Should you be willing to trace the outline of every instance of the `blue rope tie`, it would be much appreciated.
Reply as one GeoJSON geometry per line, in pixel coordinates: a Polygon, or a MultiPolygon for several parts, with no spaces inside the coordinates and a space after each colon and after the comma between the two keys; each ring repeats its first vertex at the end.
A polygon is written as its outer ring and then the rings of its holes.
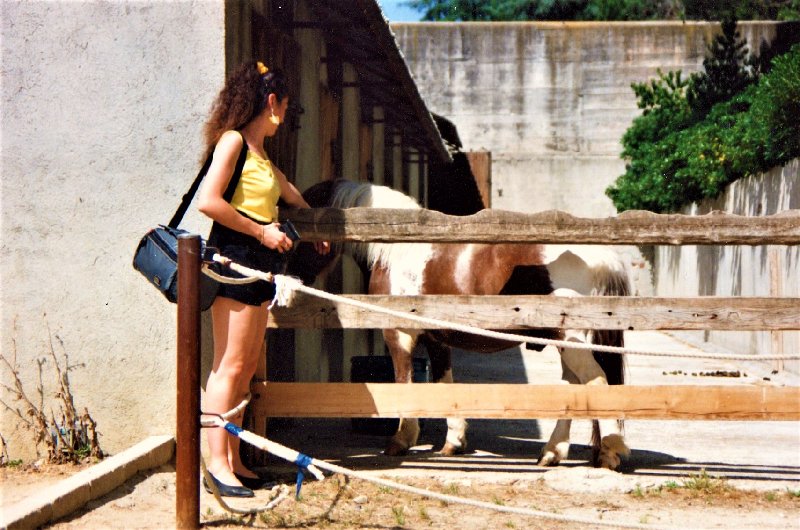
{"type": "Polygon", "coordinates": [[[243,430],[242,428],[230,422],[226,422],[225,427],[224,425],[225,430],[234,435],[238,437],[243,430]]]}
{"type": "MultiPolygon", "coordinates": [[[[298,471],[296,481],[296,500],[297,498],[299,501],[302,484],[306,473],[308,473],[308,468],[313,462],[312,457],[298,452],[298,455],[293,463],[298,466],[298,471]]],[[[238,437],[244,429],[230,422],[226,422],[224,426],[225,430],[238,437]]]]}
{"type": "Polygon", "coordinates": [[[309,456],[301,453],[300,452],[294,462],[298,466],[298,470],[296,482],[296,499],[300,500],[299,499],[302,485],[305,475],[308,471],[308,466],[312,464],[312,458],[309,456]]]}

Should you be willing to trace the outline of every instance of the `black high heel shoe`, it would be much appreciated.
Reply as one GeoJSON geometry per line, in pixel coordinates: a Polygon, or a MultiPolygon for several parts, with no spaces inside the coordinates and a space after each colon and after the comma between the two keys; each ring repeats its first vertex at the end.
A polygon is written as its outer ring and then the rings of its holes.
{"type": "Polygon", "coordinates": [[[235,477],[241,482],[243,486],[252,490],[265,489],[270,489],[278,483],[273,480],[268,479],[260,476],[256,477],[249,477],[234,473],[235,477]]]}
{"type": "MultiPolygon", "coordinates": [[[[239,497],[243,498],[250,497],[254,497],[255,493],[250,488],[241,486],[233,486],[225,484],[220,481],[210,473],[208,474],[222,497],[239,497]]],[[[205,489],[208,493],[214,493],[207,482],[205,476],[202,481],[205,489]]]]}

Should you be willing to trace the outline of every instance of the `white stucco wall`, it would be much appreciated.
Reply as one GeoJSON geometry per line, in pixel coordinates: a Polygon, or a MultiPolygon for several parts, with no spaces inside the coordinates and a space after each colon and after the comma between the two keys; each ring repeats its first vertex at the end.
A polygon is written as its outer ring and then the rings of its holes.
{"type": "MultiPolygon", "coordinates": [[[[115,453],[148,435],[174,432],[175,389],[175,306],[167,303],[130,265],[137,241],[151,225],[167,222],[196,173],[202,145],[201,130],[212,100],[224,79],[224,3],[213,0],[169,2],[112,1],[59,1],[37,2],[5,0],[0,4],[2,23],[2,269],[2,353],[9,358],[14,350],[30,396],[35,397],[35,360],[48,352],[49,331],[60,339],[74,369],[69,373],[78,408],[87,407],[98,423],[102,448],[115,453]]],[[[34,454],[30,436],[17,431],[12,416],[4,409],[0,429],[14,458],[28,458],[34,454]]],[[[45,368],[46,397],[51,398],[55,381],[48,364],[45,368]]],[[[205,226],[197,217],[187,225],[201,230],[205,226]]],[[[63,353],[59,341],[54,339],[57,353],[63,353]]],[[[10,375],[3,370],[0,376],[7,383],[10,375]]],[[[3,401],[12,402],[11,396],[3,392],[3,401]]]]}
{"type": "MultiPolygon", "coordinates": [[[[767,246],[713,246],[656,247],[654,270],[655,289],[659,296],[770,296],[800,297],[800,246],[771,245],[767,246]]],[[[800,209],[800,160],[796,159],[784,167],[735,182],[719,198],[685,208],[682,213],[695,215],[717,210],[744,216],[760,216],[771,215],[790,209],[800,209]]],[[[683,338],[695,342],[708,342],[739,353],[757,355],[773,353],[796,354],[800,349],[800,332],[793,331],[772,333],[768,331],[758,332],[734,331],[699,331],[675,333],[683,338]]],[[[794,362],[785,366],[796,372],[800,367],[800,363],[794,362]]]]}

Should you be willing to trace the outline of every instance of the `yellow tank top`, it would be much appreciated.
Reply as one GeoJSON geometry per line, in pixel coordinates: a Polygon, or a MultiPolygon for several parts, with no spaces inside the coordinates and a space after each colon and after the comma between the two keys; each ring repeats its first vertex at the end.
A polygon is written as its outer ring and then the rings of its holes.
{"type": "Polygon", "coordinates": [[[240,179],[230,204],[237,210],[256,220],[269,223],[278,219],[277,204],[281,192],[278,180],[273,170],[271,162],[248,150],[240,179]]]}

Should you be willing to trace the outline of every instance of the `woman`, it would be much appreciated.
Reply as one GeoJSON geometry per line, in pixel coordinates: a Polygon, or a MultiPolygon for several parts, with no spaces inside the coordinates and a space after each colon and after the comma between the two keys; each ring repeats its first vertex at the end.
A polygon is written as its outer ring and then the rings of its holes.
{"type": "MultiPolygon", "coordinates": [[[[277,202],[279,198],[294,207],[309,208],[299,192],[269,160],[264,149],[265,138],[273,136],[284,120],[289,102],[287,86],[282,73],[271,71],[260,62],[251,62],[243,65],[230,76],[215,103],[205,130],[208,155],[213,152],[213,158],[198,198],[198,209],[214,221],[208,245],[220,249],[221,254],[243,265],[269,272],[283,272],[285,260],[283,254],[292,248],[292,240],[278,228],[277,202]],[[240,179],[229,203],[223,196],[234,173],[239,155],[246,142],[247,153],[240,179]]],[[[212,308],[214,360],[206,388],[204,412],[223,413],[232,409],[247,395],[263,347],[268,317],[267,303],[274,297],[274,285],[263,281],[240,285],[222,284],[212,308]]],[[[227,434],[223,429],[212,429],[207,432],[209,451],[208,469],[222,496],[251,497],[264,481],[244,466],[240,458],[238,438],[227,434]]],[[[328,253],[329,245],[321,242],[316,245],[318,252],[328,253]]],[[[229,420],[241,425],[241,416],[229,420]]]]}

